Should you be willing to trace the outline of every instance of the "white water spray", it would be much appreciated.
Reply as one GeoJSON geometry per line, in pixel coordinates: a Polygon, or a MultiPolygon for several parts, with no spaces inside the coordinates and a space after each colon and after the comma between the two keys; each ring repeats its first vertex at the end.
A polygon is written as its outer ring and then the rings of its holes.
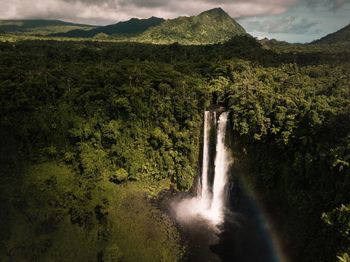
{"type": "Polygon", "coordinates": [[[204,115],[203,152],[202,172],[200,181],[197,188],[197,196],[189,199],[184,199],[179,203],[176,204],[175,208],[177,216],[180,221],[186,222],[193,219],[195,216],[207,220],[216,228],[224,222],[226,195],[226,189],[228,181],[228,177],[227,177],[231,161],[229,150],[225,145],[225,141],[228,118],[228,113],[226,112],[221,113],[217,126],[215,169],[213,185],[210,184],[209,174],[210,160],[211,160],[210,149],[211,145],[210,141],[211,127],[216,125],[216,112],[212,112],[206,111],[204,115]]]}
{"type": "Polygon", "coordinates": [[[209,111],[205,111],[204,119],[204,123],[203,142],[204,140],[203,146],[202,169],[201,184],[198,185],[198,189],[200,190],[200,194],[202,198],[208,200],[210,199],[209,182],[208,178],[209,174],[209,161],[210,157],[209,152],[210,137],[211,127],[211,119],[212,117],[209,111]]]}

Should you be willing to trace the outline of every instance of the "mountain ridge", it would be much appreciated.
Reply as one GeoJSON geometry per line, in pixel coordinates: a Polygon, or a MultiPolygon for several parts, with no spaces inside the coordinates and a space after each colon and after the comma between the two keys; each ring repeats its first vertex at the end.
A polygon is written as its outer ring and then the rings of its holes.
{"type": "Polygon", "coordinates": [[[315,44],[327,44],[346,43],[350,43],[350,22],[349,24],[335,32],[329,34],[319,39],[312,42],[310,43],[315,44]]]}
{"type": "Polygon", "coordinates": [[[53,34],[50,36],[63,37],[94,37],[99,34],[105,34],[110,36],[117,35],[133,35],[138,34],[143,32],[149,28],[157,25],[164,21],[165,19],[152,16],[152,17],[145,19],[132,18],[126,21],[122,21],[117,23],[96,28],[87,31],[81,30],[74,30],[66,33],[58,34],[53,34]]]}
{"type": "Polygon", "coordinates": [[[61,37],[80,37],[84,38],[99,37],[130,37],[128,40],[152,43],[174,43],[176,42],[184,44],[212,44],[226,41],[235,36],[247,34],[244,28],[231,17],[220,7],[204,11],[195,16],[182,16],[172,19],[168,19],[158,18],[153,16],[147,19],[142,19],[132,18],[129,20],[89,30],[75,30],[64,33],[53,34],[50,36],[61,37]]]}
{"type": "Polygon", "coordinates": [[[0,32],[5,33],[12,33],[16,34],[21,33],[36,35],[49,35],[53,33],[64,33],[75,29],[86,30],[98,27],[97,26],[84,24],[79,23],[67,22],[61,20],[51,19],[13,19],[9,20],[0,20],[0,32]]]}

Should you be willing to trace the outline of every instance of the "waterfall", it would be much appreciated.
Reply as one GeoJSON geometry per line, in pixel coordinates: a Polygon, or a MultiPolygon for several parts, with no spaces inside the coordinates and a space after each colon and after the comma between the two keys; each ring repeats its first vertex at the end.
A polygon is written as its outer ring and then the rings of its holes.
{"type": "Polygon", "coordinates": [[[228,174],[230,162],[230,158],[229,151],[225,144],[226,132],[228,116],[228,112],[223,112],[220,116],[217,131],[216,151],[215,164],[215,171],[213,187],[213,191],[211,207],[211,212],[215,219],[217,224],[222,223],[224,218],[224,211],[226,198],[226,194],[225,190],[228,180],[228,174]]]}
{"type": "Polygon", "coordinates": [[[224,221],[225,212],[226,192],[228,181],[228,173],[231,162],[230,152],[225,143],[226,139],[226,133],[228,118],[228,113],[224,112],[220,114],[218,122],[216,124],[216,112],[205,111],[204,115],[203,136],[202,169],[200,179],[197,185],[197,196],[189,199],[184,199],[176,205],[176,212],[178,219],[185,221],[194,217],[198,217],[206,219],[215,227],[221,225],[224,221]],[[215,144],[211,142],[212,128],[216,127],[216,139],[215,144]],[[214,178],[212,183],[210,177],[210,165],[214,162],[214,178]],[[215,145],[215,155],[210,153],[215,145]],[[215,162],[213,158],[215,156],[215,162]]]}
{"type": "Polygon", "coordinates": [[[209,111],[205,111],[204,117],[204,121],[203,144],[202,168],[201,182],[202,183],[198,185],[198,191],[199,189],[202,198],[205,199],[209,200],[210,198],[209,183],[208,175],[209,177],[209,161],[210,157],[209,146],[210,142],[211,122],[211,115],[209,111]]]}
{"type": "Polygon", "coordinates": [[[196,195],[182,194],[174,197],[171,204],[173,213],[181,226],[181,230],[189,241],[188,261],[225,261],[229,259],[233,261],[286,261],[278,252],[279,251],[273,240],[270,226],[259,211],[258,206],[250,192],[245,192],[238,178],[234,179],[239,183],[232,189],[233,197],[237,197],[237,201],[228,202],[230,177],[229,177],[232,160],[229,144],[229,112],[218,113],[218,122],[216,118],[216,111],[205,111],[203,120],[202,137],[203,141],[202,145],[201,170],[195,185],[196,195]],[[244,223],[237,223],[233,211],[237,212],[244,223]]]}

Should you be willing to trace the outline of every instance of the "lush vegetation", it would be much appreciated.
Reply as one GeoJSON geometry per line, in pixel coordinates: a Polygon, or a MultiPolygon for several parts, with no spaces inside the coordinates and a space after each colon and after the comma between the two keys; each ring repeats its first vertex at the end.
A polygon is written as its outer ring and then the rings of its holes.
{"type": "MultiPolygon", "coordinates": [[[[1,133],[3,137],[1,141],[1,209],[7,211],[1,213],[1,261],[26,259],[35,260],[58,259],[64,252],[68,261],[103,259],[109,261],[108,257],[120,258],[126,261],[173,261],[181,257],[178,234],[171,222],[149,203],[143,195],[155,195],[159,190],[170,187],[170,182],[180,189],[186,189],[191,186],[198,159],[198,147],[202,106],[208,104],[205,85],[201,80],[190,76],[184,76],[170,64],[131,60],[123,49],[127,48],[132,55],[131,46],[114,46],[70,44],[35,42],[22,42],[15,44],[1,44],[1,69],[1,133]]],[[[146,47],[132,46],[141,49],[146,47]]]]}
{"type": "Polygon", "coordinates": [[[224,42],[228,40],[234,36],[247,34],[243,28],[221,8],[217,8],[202,13],[197,16],[189,17],[181,17],[163,22],[163,23],[158,26],[151,28],[138,37],[138,39],[145,42],[158,43],[172,43],[176,42],[184,44],[208,44],[224,42]]]}
{"type": "Polygon", "coordinates": [[[267,208],[273,210],[278,206],[277,221],[281,222],[280,227],[284,233],[283,237],[291,257],[298,261],[331,261],[334,248],[340,248],[340,252],[349,252],[349,217],[350,181],[349,177],[350,149],[350,93],[349,84],[350,78],[349,63],[335,67],[331,65],[320,65],[300,67],[295,64],[282,65],[278,68],[268,68],[252,67],[249,63],[243,62],[237,65],[229,63],[223,75],[230,75],[220,80],[226,87],[225,94],[218,98],[232,110],[232,121],[235,137],[237,158],[245,172],[249,173],[261,195],[267,199],[267,208]],[[324,222],[333,227],[324,227],[324,222]]]}
{"type": "Polygon", "coordinates": [[[146,261],[173,261],[182,254],[178,234],[171,221],[152,205],[145,195],[151,196],[172,185],[180,190],[189,189],[196,174],[203,110],[213,104],[222,105],[230,110],[235,143],[234,148],[237,166],[253,184],[266,205],[274,215],[288,255],[295,261],[329,261],[345,259],[350,252],[349,225],[350,176],[349,172],[350,112],[350,55],[347,49],[334,51],[327,46],[262,46],[249,36],[239,36],[223,44],[198,46],[133,44],[85,41],[20,41],[0,43],[1,154],[0,201],[1,208],[0,245],[1,260],[55,260],[63,253],[70,259],[109,261],[119,260],[136,261],[141,257],[146,261]]]}

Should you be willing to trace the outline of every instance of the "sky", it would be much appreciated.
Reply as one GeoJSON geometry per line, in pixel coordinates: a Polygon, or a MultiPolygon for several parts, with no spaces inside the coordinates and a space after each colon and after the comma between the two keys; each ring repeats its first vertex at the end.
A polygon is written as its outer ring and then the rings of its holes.
{"type": "Polygon", "coordinates": [[[153,16],[170,19],[175,17],[196,15],[203,11],[218,7],[222,8],[235,19],[252,35],[258,38],[272,38],[289,42],[309,42],[336,31],[350,23],[350,0],[167,0],[50,0],[0,0],[0,19],[58,19],[66,21],[98,25],[105,25],[127,20],[133,17],[140,18],[147,18],[153,16]]]}

